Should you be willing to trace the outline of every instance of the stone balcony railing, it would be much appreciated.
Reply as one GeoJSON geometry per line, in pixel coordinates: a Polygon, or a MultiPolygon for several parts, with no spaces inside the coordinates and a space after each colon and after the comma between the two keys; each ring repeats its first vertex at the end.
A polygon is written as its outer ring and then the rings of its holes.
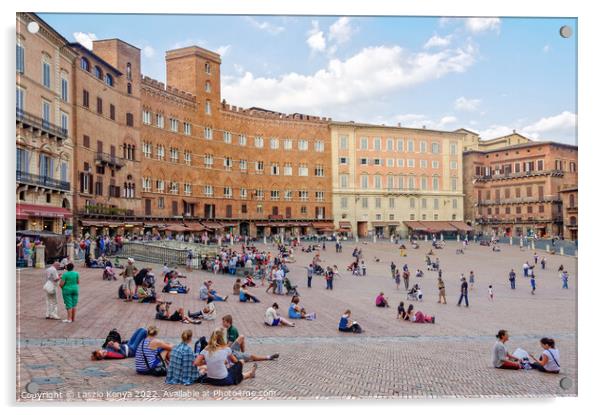
{"type": "Polygon", "coordinates": [[[511,173],[498,173],[486,175],[474,175],[472,178],[479,182],[487,181],[500,180],[519,178],[535,177],[540,176],[547,176],[549,175],[559,177],[565,176],[563,170],[543,170],[541,171],[534,171],[511,173]]]}
{"type": "Polygon", "coordinates": [[[66,181],[59,180],[46,176],[39,175],[21,171],[17,170],[16,173],[16,181],[23,184],[45,187],[50,189],[64,191],[66,192],[70,191],[70,183],[66,181]]]}
{"type": "Polygon", "coordinates": [[[68,130],[64,128],[57,126],[42,118],[17,108],[16,111],[16,120],[21,123],[26,127],[38,130],[46,134],[51,137],[54,137],[61,140],[66,140],[68,137],[68,130]]]}

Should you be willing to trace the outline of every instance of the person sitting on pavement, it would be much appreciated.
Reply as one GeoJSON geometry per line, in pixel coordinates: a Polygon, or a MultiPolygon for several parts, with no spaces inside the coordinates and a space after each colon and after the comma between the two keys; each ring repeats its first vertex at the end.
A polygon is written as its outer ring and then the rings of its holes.
{"type": "Polygon", "coordinates": [[[351,312],[348,308],[343,314],[341,318],[339,323],[338,330],[342,332],[350,332],[359,334],[363,331],[360,325],[355,321],[351,321],[351,312]]]}
{"type": "Polygon", "coordinates": [[[291,300],[291,303],[288,310],[288,317],[292,319],[300,319],[315,320],[316,316],[316,313],[307,313],[305,309],[299,305],[300,300],[299,296],[294,295],[291,300]]]}
{"type": "Polygon", "coordinates": [[[251,294],[249,290],[248,291],[245,287],[241,287],[240,290],[239,297],[239,301],[242,302],[248,302],[259,303],[260,301],[257,297],[251,294]]]}
{"type": "Polygon", "coordinates": [[[405,320],[406,318],[407,313],[406,313],[404,305],[404,303],[405,302],[401,301],[397,308],[397,319],[405,320]]]}
{"type": "Polygon", "coordinates": [[[172,349],[171,353],[169,366],[167,368],[165,384],[177,384],[190,385],[199,381],[201,377],[199,369],[193,365],[195,358],[192,348],[190,346],[193,334],[191,330],[185,330],[181,335],[182,342],[172,349]]]}
{"type": "Polygon", "coordinates": [[[162,303],[156,305],[156,313],[155,318],[159,320],[174,321],[178,321],[187,324],[200,324],[203,322],[199,319],[195,319],[185,316],[183,308],[179,308],[179,309],[170,314],[169,308],[171,303],[162,303]]]}
{"type": "Polygon", "coordinates": [[[554,339],[544,337],[539,341],[543,349],[544,349],[542,354],[539,359],[536,358],[532,355],[529,356],[533,359],[533,362],[530,362],[531,367],[536,369],[541,372],[548,373],[558,374],[560,371],[559,359],[560,359],[558,350],[556,348],[554,339]]]}
{"type": "Polygon", "coordinates": [[[200,299],[204,301],[211,297],[213,301],[221,302],[219,301],[227,301],[228,296],[222,297],[218,294],[216,290],[214,290],[212,286],[213,284],[211,280],[205,280],[201,286],[200,293],[200,299]]]}
{"type": "Polygon", "coordinates": [[[147,330],[147,337],[139,343],[135,353],[135,363],[136,373],[146,375],[157,373],[158,369],[164,368],[165,372],[169,362],[171,349],[173,349],[173,345],[157,338],[158,330],[155,326],[150,326],[147,330]]]}
{"type": "Polygon", "coordinates": [[[266,310],[265,315],[264,323],[268,326],[284,326],[295,327],[295,324],[280,316],[277,311],[279,307],[277,303],[273,303],[273,305],[266,310]]]}
{"type": "Polygon", "coordinates": [[[407,317],[409,318],[405,319],[414,323],[430,323],[434,324],[435,322],[435,317],[433,316],[426,315],[426,314],[420,311],[414,311],[414,307],[411,303],[408,307],[407,313],[407,317]]]}
{"type": "Polygon", "coordinates": [[[493,366],[498,369],[506,369],[517,370],[522,368],[519,359],[509,353],[508,352],[505,345],[509,338],[509,335],[507,331],[502,329],[497,332],[496,338],[498,339],[494,346],[493,351],[493,366]]]}
{"type": "Polygon", "coordinates": [[[213,331],[207,345],[196,358],[193,364],[198,367],[206,366],[206,376],[200,381],[216,386],[227,386],[240,384],[243,380],[247,379],[254,378],[257,367],[255,362],[251,371],[243,373],[243,363],[236,358],[226,343],[225,336],[221,327],[213,331]]]}
{"type": "Polygon", "coordinates": [[[217,313],[215,305],[212,299],[208,297],[207,301],[207,305],[201,310],[192,314],[189,310],[187,316],[193,319],[216,320],[217,313]]]}
{"type": "Polygon", "coordinates": [[[389,307],[388,301],[387,300],[384,295],[384,292],[380,292],[378,296],[376,298],[375,303],[376,307],[389,307]]]}
{"type": "Polygon", "coordinates": [[[138,346],[147,336],[147,330],[143,328],[138,328],[132,335],[127,342],[110,341],[106,343],[106,347],[92,352],[91,360],[116,359],[121,359],[135,357],[138,346]]]}
{"type": "Polygon", "coordinates": [[[276,360],[280,355],[277,353],[265,356],[266,355],[257,355],[246,353],[246,344],[244,335],[240,335],[237,329],[233,324],[232,315],[228,314],[222,317],[222,324],[226,337],[226,344],[231,348],[232,352],[237,359],[245,362],[256,361],[276,360]]]}
{"type": "Polygon", "coordinates": [[[235,282],[233,285],[233,294],[238,296],[239,294],[240,296],[240,290],[242,285],[240,277],[235,280],[235,282]]]}

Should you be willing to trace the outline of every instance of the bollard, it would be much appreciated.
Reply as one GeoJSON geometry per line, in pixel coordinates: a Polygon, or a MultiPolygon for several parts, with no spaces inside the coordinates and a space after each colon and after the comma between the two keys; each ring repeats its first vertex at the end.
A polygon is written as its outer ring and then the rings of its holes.
{"type": "Polygon", "coordinates": [[[428,236],[426,235],[425,234],[424,239],[425,242],[428,241],[428,236]]]}
{"type": "Polygon", "coordinates": [[[377,239],[376,235],[373,235],[373,243],[376,243],[377,239]]]}
{"type": "Polygon", "coordinates": [[[521,237],[519,240],[519,244],[522,249],[524,245],[523,244],[523,240],[521,237]]]}
{"type": "Polygon", "coordinates": [[[460,240],[460,236],[458,233],[457,237],[457,241],[459,244],[460,240]]]}
{"type": "Polygon", "coordinates": [[[264,234],[263,241],[264,245],[267,244],[267,238],[264,234]]]}
{"type": "Polygon", "coordinates": [[[560,248],[560,255],[564,255],[564,248],[562,245],[560,248]]]}
{"type": "Polygon", "coordinates": [[[359,242],[359,238],[356,234],[355,236],[355,242],[358,243],[359,242]]]}
{"type": "Polygon", "coordinates": [[[443,233],[441,233],[440,236],[440,240],[443,241],[444,239],[443,233]]]}
{"type": "Polygon", "coordinates": [[[531,249],[534,250],[535,250],[535,244],[533,240],[531,242],[531,249]]]}
{"type": "Polygon", "coordinates": [[[72,242],[68,242],[67,245],[67,256],[70,262],[75,260],[75,254],[74,243],[72,242]]]}
{"type": "Polygon", "coordinates": [[[546,252],[548,252],[549,254],[550,250],[550,245],[548,244],[546,244],[546,252]]]}
{"type": "Polygon", "coordinates": [[[35,268],[45,268],[45,246],[42,244],[35,246],[35,268]]]}
{"type": "Polygon", "coordinates": [[[511,236],[509,239],[509,245],[512,246],[513,244],[513,239],[511,236]]]}

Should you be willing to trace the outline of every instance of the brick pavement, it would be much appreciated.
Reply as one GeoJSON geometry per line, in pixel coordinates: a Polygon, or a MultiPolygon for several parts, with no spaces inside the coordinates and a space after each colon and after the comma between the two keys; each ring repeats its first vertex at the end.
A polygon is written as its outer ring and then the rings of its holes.
{"type": "MultiPolygon", "coordinates": [[[[361,245],[368,268],[368,277],[353,277],[346,270],[354,244],[346,243],[343,254],[335,254],[332,244],[321,254],[325,264],[338,264],[342,277],[334,282],[334,291],[325,291],[323,281],[315,277],[312,290],[305,288],[305,267],[312,255],[297,252],[296,263],[290,265],[292,281],[300,286],[302,305],[318,314],[317,321],[302,321],[294,328],[270,328],[263,325],[263,312],[274,301],[279,302],[284,315],[288,304],[288,297],[268,294],[256,287],[261,304],[240,304],[235,297],[224,303],[217,303],[218,315],[232,313],[239,331],[250,337],[253,352],[264,353],[281,352],[281,362],[260,363],[258,378],[230,390],[243,394],[271,391],[261,398],[308,398],[378,396],[386,397],[471,396],[576,394],[576,386],[566,392],[558,387],[559,377],[530,372],[509,374],[491,369],[490,356],[494,333],[501,327],[511,332],[510,348],[520,345],[534,352],[538,351],[537,339],[545,335],[558,336],[564,373],[576,382],[576,262],[574,258],[547,255],[547,270],[536,269],[538,288],[532,297],[527,279],[521,276],[524,259],[532,260],[532,251],[521,252],[518,247],[502,247],[502,252],[494,253],[485,247],[470,245],[465,255],[455,255],[455,242],[437,253],[441,261],[449,305],[436,304],[436,273],[427,271],[423,265],[427,247],[408,251],[408,257],[400,258],[397,250],[387,242],[361,245]],[[407,263],[413,275],[417,266],[426,272],[420,282],[426,297],[422,303],[414,303],[418,309],[437,316],[436,325],[403,323],[395,320],[395,309],[378,309],[373,305],[376,294],[383,289],[393,306],[404,298],[396,289],[388,268],[392,259],[398,264],[407,263]],[[366,333],[351,339],[336,330],[340,315],[345,308],[351,308],[355,319],[366,329],[366,333]],[[456,307],[460,273],[467,275],[471,269],[476,273],[476,289],[469,293],[471,308],[456,307]],[[570,273],[569,290],[562,290],[557,270],[561,262],[570,273]],[[517,291],[509,290],[507,274],[511,266],[517,271],[517,291]],[[494,284],[495,301],[487,300],[487,285],[494,284]]],[[[119,282],[102,281],[101,270],[78,269],[82,281],[77,322],[70,324],[44,320],[43,274],[38,270],[20,270],[17,277],[19,366],[17,396],[33,377],[40,382],[39,391],[77,391],[96,390],[139,391],[148,388],[161,391],[196,390],[199,395],[191,398],[229,398],[225,396],[202,395],[213,388],[198,385],[191,388],[165,388],[161,381],[134,375],[131,361],[109,362],[90,362],[89,355],[95,341],[104,337],[110,328],[116,327],[126,336],[137,327],[157,324],[161,337],[175,340],[184,328],[191,328],[196,335],[206,335],[218,322],[205,322],[198,327],[154,320],[153,305],[124,303],[115,298],[119,282]]],[[[203,278],[213,278],[220,293],[230,293],[233,278],[196,271],[185,282],[192,288],[188,295],[169,295],[175,305],[197,311],[202,305],[197,293],[203,278]]],[[[127,399],[154,398],[137,395],[127,399]]],[[[91,398],[75,395],[75,401],[91,398]]],[[[155,265],[156,275],[161,268],[155,265]]]]}

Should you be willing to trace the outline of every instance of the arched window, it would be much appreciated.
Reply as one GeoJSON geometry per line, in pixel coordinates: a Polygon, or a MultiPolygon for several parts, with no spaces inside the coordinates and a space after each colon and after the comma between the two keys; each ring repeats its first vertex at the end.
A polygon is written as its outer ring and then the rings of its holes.
{"type": "Polygon", "coordinates": [[[90,71],[90,65],[88,59],[84,57],[83,56],[80,60],[80,68],[88,72],[90,71]]]}
{"type": "Polygon", "coordinates": [[[131,83],[128,83],[127,86],[127,93],[131,95],[132,93],[132,87],[131,83]]]}
{"type": "Polygon", "coordinates": [[[105,77],[105,82],[107,85],[112,87],[114,85],[114,81],[112,75],[110,74],[106,74],[105,77]]]}
{"type": "Polygon", "coordinates": [[[94,76],[101,80],[103,79],[103,75],[102,70],[99,66],[95,66],[94,69],[94,76]]]}
{"type": "Polygon", "coordinates": [[[131,63],[128,62],[126,66],[126,74],[127,80],[132,80],[131,63]]]}

